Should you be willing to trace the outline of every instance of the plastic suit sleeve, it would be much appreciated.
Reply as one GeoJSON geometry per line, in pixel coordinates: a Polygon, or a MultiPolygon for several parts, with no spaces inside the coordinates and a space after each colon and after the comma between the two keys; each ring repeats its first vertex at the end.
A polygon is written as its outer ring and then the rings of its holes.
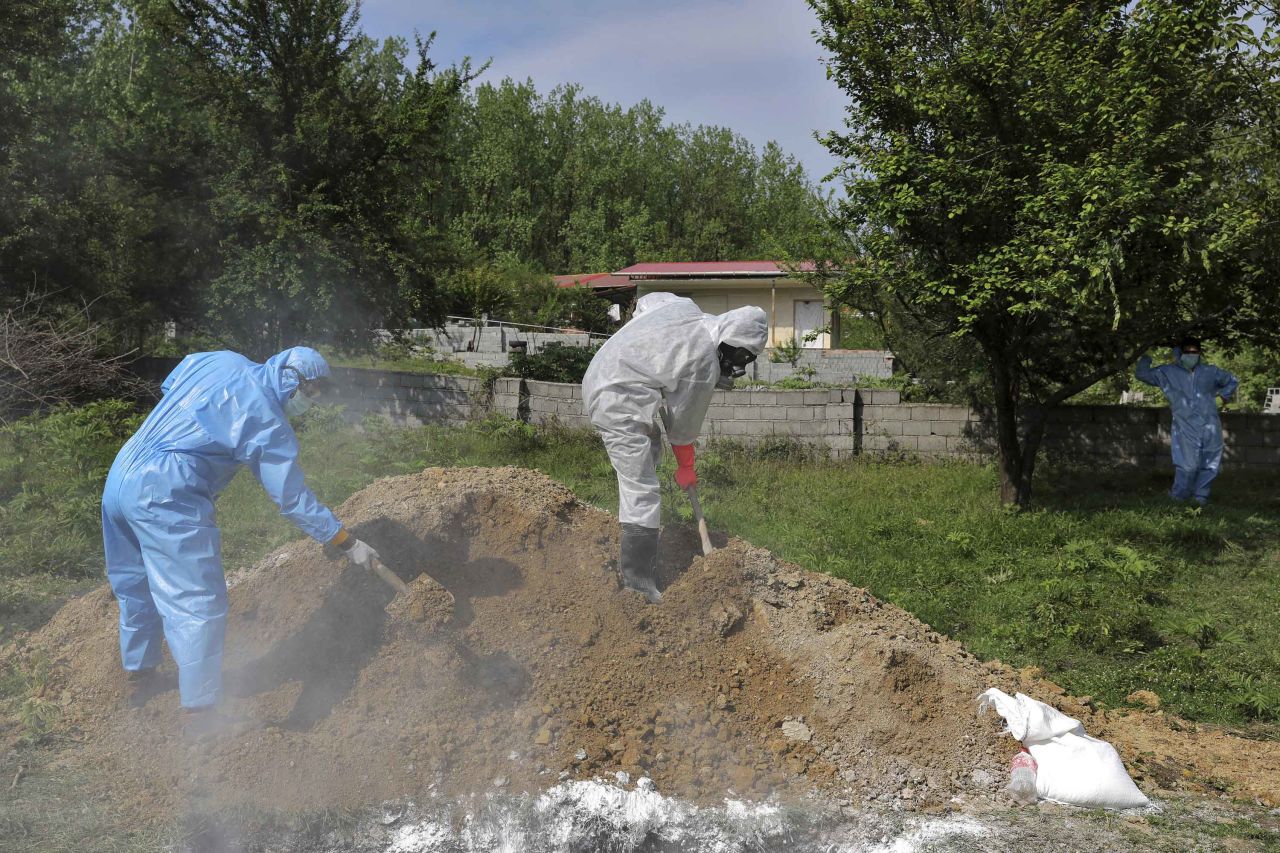
{"type": "Polygon", "coordinates": [[[1228,371],[1221,368],[1216,368],[1218,373],[1217,380],[1215,384],[1218,394],[1225,400],[1229,401],[1234,398],[1236,392],[1238,387],[1238,379],[1228,371]]]}
{"type": "Polygon", "coordinates": [[[293,430],[285,420],[281,419],[254,434],[240,449],[240,458],[251,470],[273,502],[278,506],[282,514],[307,535],[323,544],[333,540],[341,529],[341,525],[331,511],[322,504],[306,484],[304,473],[298,461],[299,446],[293,430]]]}
{"type": "Polygon", "coordinates": [[[676,390],[664,392],[666,415],[664,422],[669,442],[674,446],[692,444],[696,441],[701,429],[715,389],[714,384],[710,384],[684,380],[677,384],[676,390]]]}
{"type": "Polygon", "coordinates": [[[189,355],[184,357],[180,363],[171,371],[161,385],[161,392],[162,396],[168,394],[175,384],[186,371],[195,356],[189,355]]]}
{"type": "Polygon", "coordinates": [[[1153,386],[1162,387],[1160,368],[1152,368],[1152,358],[1148,355],[1144,355],[1139,359],[1135,373],[1135,377],[1140,381],[1153,386]]]}

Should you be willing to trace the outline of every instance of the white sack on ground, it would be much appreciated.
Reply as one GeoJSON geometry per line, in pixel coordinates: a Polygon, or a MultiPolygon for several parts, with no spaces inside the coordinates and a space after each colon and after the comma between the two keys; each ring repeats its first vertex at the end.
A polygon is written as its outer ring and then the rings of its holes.
{"type": "Polygon", "coordinates": [[[1037,792],[1040,797],[1057,802],[1089,808],[1122,809],[1145,806],[1150,802],[1130,778],[1117,752],[1109,743],[1086,734],[1081,723],[1048,705],[1021,693],[1012,696],[992,687],[980,695],[979,709],[993,707],[1005,720],[1008,733],[1023,743],[1037,762],[1037,792]]]}

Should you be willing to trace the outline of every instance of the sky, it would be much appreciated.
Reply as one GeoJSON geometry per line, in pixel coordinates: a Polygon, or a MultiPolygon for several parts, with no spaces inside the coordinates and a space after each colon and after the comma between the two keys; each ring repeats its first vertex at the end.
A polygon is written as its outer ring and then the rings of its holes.
{"type": "Polygon", "coordinates": [[[373,37],[438,34],[430,56],[442,66],[470,57],[475,65],[492,61],[481,81],[532,79],[541,93],[561,83],[580,83],[585,94],[627,106],[646,98],[665,109],[669,122],[721,125],[732,129],[760,148],[771,139],[803,163],[812,181],[821,180],[837,163],[812,136],[842,126],[845,97],[826,77],[821,50],[811,34],[818,22],[804,0],[508,0],[363,0],[360,26],[373,37]]]}

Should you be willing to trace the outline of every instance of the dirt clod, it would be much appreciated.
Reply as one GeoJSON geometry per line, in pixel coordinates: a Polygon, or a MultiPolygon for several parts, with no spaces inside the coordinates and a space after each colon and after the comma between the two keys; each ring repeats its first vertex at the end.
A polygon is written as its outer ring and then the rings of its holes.
{"type": "Polygon", "coordinates": [[[1158,710],[1161,705],[1161,701],[1158,695],[1152,691],[1144,689],[1132,691],[1125,699],[1126,703],[1146,708],[1149,710],[1158,710]]]}

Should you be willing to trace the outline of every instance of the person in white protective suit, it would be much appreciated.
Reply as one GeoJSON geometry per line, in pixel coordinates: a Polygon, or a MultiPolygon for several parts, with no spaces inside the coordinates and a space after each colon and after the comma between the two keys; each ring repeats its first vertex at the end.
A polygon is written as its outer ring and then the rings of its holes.
{"type": "Polygon", "coordinates": [[[653,292],[637,299],[633,314],[633,318],[665,305],[675,303],[687,303],[694,306],[694,302],[686,297],[681,297],[668,292],[653,292]]]}
{"type": "Polygon", "coordinates": [[[718,315],[704,314],[692,301],[669,294],[650,294],[638,301],[635,316],[601,347],[591,362],[583,381],[583,402],[590,420],[602,437],[619,482],[619,517],[622,529],[619,569],[624,586],[644,594],[651,603],[661,602],[656,570],[660,516],[660,492],[656,469],[662,453],[656,419],[660,416],[678,463],[675,480],[682,489],[696,485],[694,445],[715,389],[726,389],[764,349],[767,342],[767,316],[760,307],[749,306],[718,315]]]}

